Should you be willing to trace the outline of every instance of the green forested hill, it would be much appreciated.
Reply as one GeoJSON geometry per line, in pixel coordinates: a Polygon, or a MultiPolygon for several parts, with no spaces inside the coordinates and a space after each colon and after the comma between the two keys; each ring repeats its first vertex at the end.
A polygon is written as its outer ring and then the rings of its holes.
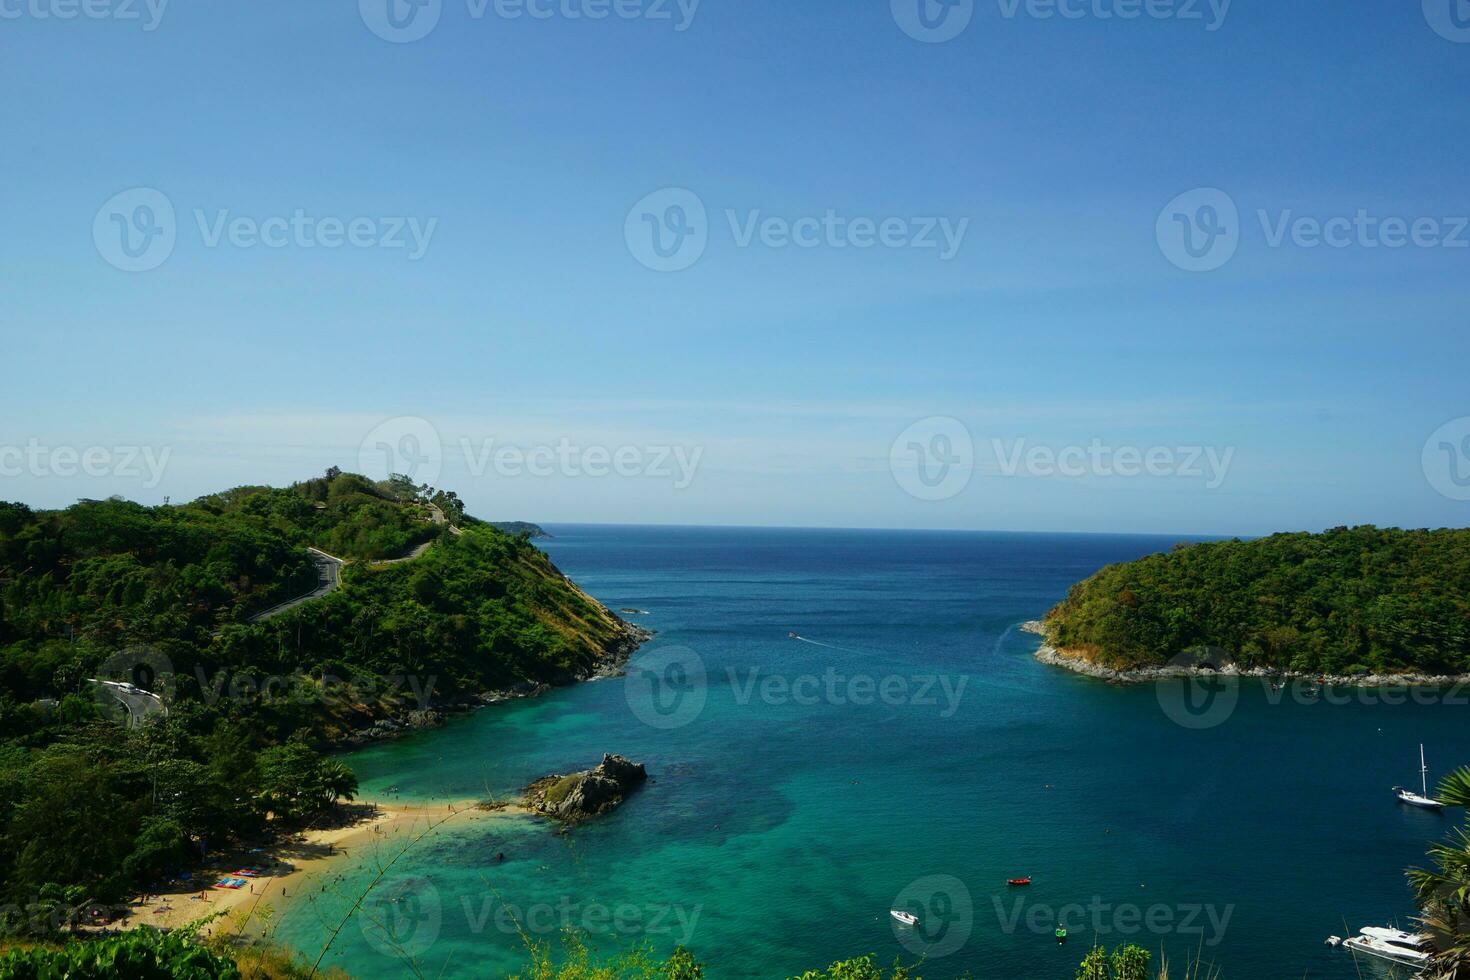
{"type": "Polygon", "coordinates": [[[1182,545],[1171,552],[1105,568],[1076,586],[1045,620],[1050,643],[1059,648],[1113,668],[1158,665],[1189,649],[1207,645],[1222,649],[1246,666],[1341,674],[1379,672],[1470,673],[1470,530],[1401,530],[1367,527],[1339,528],[1320,534],[1290,533],[1260,539],[1182,545]]]}
{"type": "Polygon", "coordinates": [[[530,542],[464,516],[456,496],[398,481],[382,484],[335,472],[288,488],[242,487],[179,506],[147,507],[121,500],[87,501],[57,512],[0,502],[0,901],[112,899],[150,878],[181,867],[203,842],[218,843],[264,827],[267,818],[302,820],[356,781],[318,749],[387,715],[398,716],[518,682],[560,682],[585,674],[609,653],[637,642],[632,629],[574,586],[530,542]],[[134,731],[121,726],[113,699],[88,680],[98,676],[129,680],[166,697],[169,706],[134,731]],[[267,620],[254,619],[261,609],[312,590],[319,578],[307,545],[346,559],[338,589],[267,620]],[[433,546],[411,561],[384,563],[427,541],[433,546]],[[136,658],[157,675],[118,676],[136,658]]]}

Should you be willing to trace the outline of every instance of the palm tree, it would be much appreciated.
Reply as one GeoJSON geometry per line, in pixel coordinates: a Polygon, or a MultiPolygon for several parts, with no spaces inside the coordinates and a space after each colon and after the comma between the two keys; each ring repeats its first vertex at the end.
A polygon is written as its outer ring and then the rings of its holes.
{"type": "MultiPolygon", "coordinates": [[[[1411,868],[1407,874],[1422,913],[1421,920],[1437,951],[1432,967],[1425,975],[1433,980],[1470,980],[1470,833],[1458,827],[1447,840],[1432,846],[1427,854],[1437,867],[1433,870],[1411,868]]],[[[1470,808],[1470,767],[1462,767],[1444,778],[1436,791],[1436,797],[1448,806],[1470,808]]]]}
{"type": "Polygon", "coordinates": [[[358,787],[357,778],[349,767],[337,760],[327,759],[320,762],[317,774],[318,783],[321,789],[320,799],[324,807],[333,804],[339,799],[352,800],[356,798],[358,787]]]}

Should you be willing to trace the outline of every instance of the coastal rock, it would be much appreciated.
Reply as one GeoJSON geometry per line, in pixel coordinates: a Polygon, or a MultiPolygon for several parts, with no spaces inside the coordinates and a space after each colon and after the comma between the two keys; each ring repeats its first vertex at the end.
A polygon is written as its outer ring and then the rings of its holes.
{"type": "Polygon", "coordinates": [[[432,709],[411,710],[404,719],[404,726],[409,729],[418,730],[434,728],[440,726],[444,720],[439,711],[432,709]]]}
{"type": "Polygon", "coordinates": [[[528,808],[564,822],[576,823],[610,811],[622,803],[629,794],[648,779],[645,767],[618,755],[605,754],[601,763],[593,769],[568,775],[555,774],[540,779],[527,788],[525,804],[528,808]]]}
{"type": "Polygon", "coordinates": [[[398,737],[409,732],[435,728],[442,724],[444,719],[442,713],[435,709],[411,710],[401,716],[392,716],[375,719],[368,726],[352,732],[341,740],[348,745],[356,745],[398,737]]]}
{"type": "Polygon", "coordinates": [[[547,681],[524,679],[504,688],[436,700],[436,707],[373,719],[365,726],[331,738],[331,744],[346,747],[359,746],[392,739],[417,731],[439,726],[450,715],[516,699],[538,697],[551,691],[555,686],[619,676],[632,653],[654,635],[654,631],[620,621],[621,629],[619,634],[591,665],[574,671],[568,671],[547,681]]]}
{"type": "Polygon", "coordinates": [[[1123,684],[1148,683],[1170,678],[1208,676],[1260,679],[1269,683],[1282,683],[1296,681],[1331,687],[1390,688],[1451,687],[1470,684],[1470,675],[1380,674],[1332,675],[1241,667],[1225,657],[1210,658],[1191,664],[1180,663],[1120,670],[1093,663],[1079,656],[1043,644],[1034,654],[1038,661],[1112,683],[1123,684]]]}
{"type": "Polygon", "coordinates": [[[654,636],[656,631],[624,622],[623,638],[617,643],[591,668],[580,673],[575,679],[579,681],[598,680],[625,675],[624,667],[632,653],[654,636]]]}

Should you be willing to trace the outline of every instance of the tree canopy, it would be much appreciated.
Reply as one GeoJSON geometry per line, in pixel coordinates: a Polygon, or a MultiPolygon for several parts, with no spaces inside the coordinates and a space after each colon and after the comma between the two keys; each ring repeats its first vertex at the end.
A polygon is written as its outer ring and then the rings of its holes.
{"type": "Polygon", "coordinates": [[[186,868],[206,850],[279,824],[299,824],[357,790],[354,774],[322,751],[383,717],[397,717],[524,681],[558,682],[584,673],[628,634],[628,627],[567,580],[538,548],[467,516],[455,494],[398,480],[376,484],[360,476],[332,472],[287,488],[241,487],[175,506],[149,507],[118,499],[82,502],[57,512],[0,502],[0,899],[25,904],[50,887],[85,900],[110,901],[186,868]],[[346,560],[339,588],[269,618],[260,612],[316,588],[319,574],[308,545],[346,560]],[[391,562],[425,543],[432,547],[412,560],[391,562]]]}
{"type": "Polygon", "coordinates": [[[1162,664],[1185,652],[1207,647],[1220,650],[1244,666],[1339,674],[1378,672],[1470,673],[1470,530],[1403,530],[1365,527],[1337,528],[1321,534],[1289,533],[1248,541],[1238,540],[1182,545],[1170,552],[1107,567],[1076,585],[1046,619],[1049,640],[1055,646],[1116,668],[1162,664]]]}

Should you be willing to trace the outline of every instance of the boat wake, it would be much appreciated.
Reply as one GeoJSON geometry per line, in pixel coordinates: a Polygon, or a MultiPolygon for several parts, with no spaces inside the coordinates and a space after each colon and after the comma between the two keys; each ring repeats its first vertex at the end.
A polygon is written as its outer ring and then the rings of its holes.
{"type": "Polygon", "coordinates": [[[864,651],[819,641],[800,636],[794,636],[793,638],[801,642],[829,649],[861,655],[871,655],[864,651]]]}
{"type": "Polygon", "coordinates": [[[1009,635],[1018,628],[1017,624],[1013,624],[1007,627],[996,640],[991,652],[993,656],[998,655],[1003,644],[1009,635]]]}

